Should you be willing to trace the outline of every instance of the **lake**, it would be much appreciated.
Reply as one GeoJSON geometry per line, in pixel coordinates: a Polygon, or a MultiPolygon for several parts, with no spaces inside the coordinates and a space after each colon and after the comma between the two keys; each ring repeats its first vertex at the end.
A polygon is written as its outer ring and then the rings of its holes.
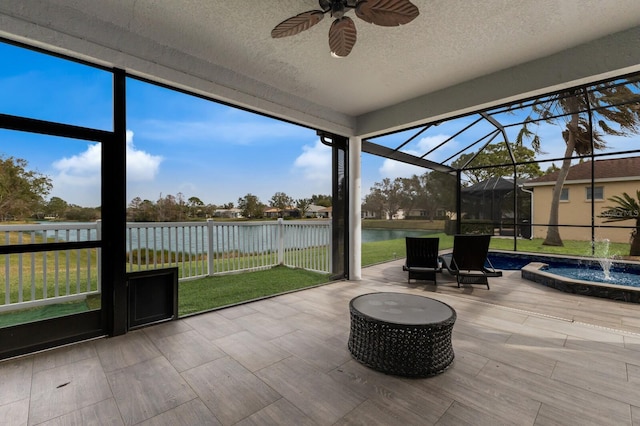
{"type": "MultiPolygon", "coordinates": [[[[407,237],[419,237],[440,232],[441,231],[419,230],[387,229],[362,229],[362,243],[399,239],[407,237]]],[[[61,232],[58,236],[59,239],[70,241],[83,241],[96,239],[95,222],[88,223],[66,222],[45,222],[42,224],[53,225],[59,225],[61,229],[65,229],[65,225],[86,226],[91,229],[82,229],[78,231],[67,234],[61,232]],[[91,233],[87,239],[87,232],[91,233]]],[[[153,238],[157,231],[162,233],[164,237],[159,238],[168,240],[169,227],[163,227],[156,230],[151,230],[141,229],[139,235],[135,228],[128,230],[127,235],[127,249],[138,248],[138,237],[144,242],[143,247],[153,247],[153,238]]],[[[254,230],[264,238],[264,234],[270,226],[259,226],[254,230]]],[[[175,240],[182,244],[181,235],[176,235],[175,240]]],[[[206,223],[199,223],[195,227],[206,227],[206,223]]],[[[204,240],[206,245],[206,233],[205,231],[204,240]]],[[[274,224],[265,222],[265,225],[274,224]]],[[[164,224],[157,223],[159,227],[164,224]]],[[[224,239],[220,233],[219,238],[224,239]]],[[[223,232],[219,228],[218,233],[223,232]]],[[[325,235],[328,239],[329,234],[325,235]]]]}

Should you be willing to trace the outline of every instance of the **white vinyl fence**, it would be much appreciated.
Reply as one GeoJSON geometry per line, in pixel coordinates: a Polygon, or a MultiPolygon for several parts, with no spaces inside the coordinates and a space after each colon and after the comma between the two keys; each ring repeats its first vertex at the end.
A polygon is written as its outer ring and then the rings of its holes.
{"type": "MultiPolygon", "coordinates": [[[[126,232],[127,272],[178,266],[180,281],[208,276],[267,269],[279,264],[329,274],[331,270],[331,220],[240,222],[169,222],[127,223],[126,232]]],[[[101,292],[100,269],[107,266],[100,263],[99,249],[92,248],[49,251],[0,255],[0,312],[84,298],[101,292]]],[[[79,242],[101,240],[101,222],[89,223],[55,223],[20,225],[0,225],[0,245],[32,244],[46,242],[79,242]]]]}

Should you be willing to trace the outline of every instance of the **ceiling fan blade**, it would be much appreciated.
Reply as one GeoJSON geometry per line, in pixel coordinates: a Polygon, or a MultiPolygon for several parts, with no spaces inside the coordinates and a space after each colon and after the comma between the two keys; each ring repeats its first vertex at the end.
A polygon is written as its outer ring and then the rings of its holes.
{"type": "Polygon", "coordinates": [[[416,18],[419,14],[418,8],[408,0],[365,0],[358,3],[356,7],[356,15],[360,18],[367,22],[382,26],[399,26],[410,22],[416,18]]]}
{"type": "Polygon", "coordinates": [[[346,57],[350,53],[356,42],[357,34],[355,24],[351,18],[347,17],[343,17],[334,21],[330,28],[329,35],[329,43],[331,51],[334,55],[341,57],[346,57]]]}
{"type": "Polygon", "coordinates": [[[310,28],[322,20],[324,16],[324,12],[319,10],[312,10],[299,14],[280,23],[271,31],[272,38],[280,38],[295,35],[310,28]]]}

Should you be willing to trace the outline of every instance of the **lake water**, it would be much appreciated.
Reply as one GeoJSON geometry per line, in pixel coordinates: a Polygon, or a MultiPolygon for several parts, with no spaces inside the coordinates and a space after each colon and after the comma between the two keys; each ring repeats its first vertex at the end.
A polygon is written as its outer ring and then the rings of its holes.
{"type": "Polygon", "coordinates": [[[439,232],[437,231],[423,231],[390,229],[362,229],[362,243],[398,239],[408,237],[420,237],[439,232]]]}
{"type": "MultiPolygon", "coordinates": [[[[437,231],[415,230],[387,229],[362,229],[362,243],[399,239],[407,237],[420,237],[439,232],[437,231]]],[[[127,249],[138,247],[138,239],[140,236],[144,246],[153,247],[153,236],[158,232],[162,232],[164,240],[168,240],[168,227],[161,230],[141,230],[142,234],[139,236],[135,229],[127,233],[127,249]],[[149,231],[150,237],[146,236],[149,231]],[[132,240],[130,245],[129,239],[132,240]]],[[[96,239],[96,230],[81,229],[83,230],[73,231],[68,234],[61,233],[58,237],[62,240],[73,241],[83,241],[96,239]],[[89,238],[87,238],[87,232],[89,232],[89,238]]],[[[271,241],[274,237],[268,237],[270,227],[264,226],[260,226],[253,230],[253,233],[257,232],[262,239],[266,241],[271,241]]],[[[55,222],[64,229],[64,225],[84,225],[95,226],[95,223],[84,224],[73,222],[55,222]]],[[[180,247],[182,243],[181,235],[176,235],[175,240],[179,240],[180,247]]],[[[219,238],[223,239],[223,235],[219,235],[219,238]]],[[[52,223],[47,222],[45,223],[51,225],[52,223]]],[[[329,234],[325,235],[328,239],[329,234]]],[[[221,233],[222,229],[217,231],[221,233]]],[[[206,234],[205,237],[204,235],[206,245],[206,234]]]]}

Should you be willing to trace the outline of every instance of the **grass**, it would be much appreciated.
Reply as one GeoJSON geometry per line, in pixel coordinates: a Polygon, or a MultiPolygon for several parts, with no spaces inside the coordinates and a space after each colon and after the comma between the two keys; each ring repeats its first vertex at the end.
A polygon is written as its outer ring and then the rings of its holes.
{"type": "Polygon", "coordinates": [[[329,275],[298,269],[294,269],[282,266],[278,266],[267,270],[247,273],[208,277],[196,280],[181,282],[179,286],[179,315],[181,316],[247,301],[267,296],[305,288],[329,282],[329,275]]]}
{"type": "MultiPolygon", "coordinates": [[[[179,284],[179,315],[183,316],[272,295],[309,287],[329,282],[329,275],[298,269],[280,266],[271,269],[247,273],[219,275],[190,281],[184,281],[179,284]]],[[[401,238],[392,240],[362,243],[362,267],[406,257],[405,239],[401,238]]],[[[531,240],[517,240],[518,251],[549,254],[559,254],[585,256],[591,256],[591,246],[589,241],[565,241],[563,247],[542,246],[542,238],[531,240]]],[[[43,313],[43,307],[24,310],[0,315],[0,326],[19,323],[72,313],[64,310],[76,308],[68,304],[59,304],[43,313]]],[[[513,250],[513,238],[495,238],[491,242],[491,249],[513,250]]],[[[428,235],[440,239],[440,250],[453,248],[453,236],[442,233],[428,235]]],[[[611,243],[610,254],[620,256],[628,254],[629,244],[611,243]]],[[[100,307],[100,296],[90,296],[82,309],[94,309],[100,307]]],[[[56,264],[52,261],[48,261],[47,268],[56,264]]],[[[16,267],[11,260],[11,268],[16,267]]]]}
{"type": "MultiPolygon", "coordinates": [[[[564,246],[559,247],[542,245],[543,239],[517,239],[517,251],[534,253],[579,256],[590,257],[592,252],[590,241],[564,241],[564,246]]],[[[400,239],[372,242],[362,244],[362,267],[406,257],[405,239],[400,239]]],[[[492,249],[512,251],[514,247],[513,238],[492,238],[490,248],[492,249]]],[[[611,243],[609,249],[609,255],[621,258],[629,254],[629,244],[623,243],[611,243]]],[[[429,234],[429,237],[439,238],[439,250],[453,248],[453,236],[442,233],[429,234]]]]}

